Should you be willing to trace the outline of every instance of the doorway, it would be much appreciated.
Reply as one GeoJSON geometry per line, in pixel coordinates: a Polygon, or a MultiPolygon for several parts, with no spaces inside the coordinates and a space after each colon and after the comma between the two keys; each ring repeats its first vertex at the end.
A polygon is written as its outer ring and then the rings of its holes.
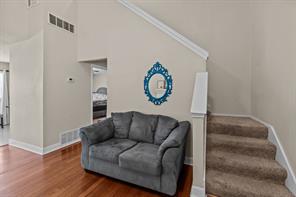
{"type": "Polygon", "coordinates": [[[9,111],[9,70],[7,69],[0,69],[0,146],[7,145],[9,141],[9,122],[10,124],[9,116],[10,118],[9,111]]]}
{"type": "Polygon", "coordinates": [[[96,122],[105,119],[107,115],[107,103],[108,99],[107,92],[108,94],[107,75],[107,60],[105,61],[96,62],[96,64],[92,64],[92,88],[91,86],[92,92],[92,116],[93,122],[96,122]]]}

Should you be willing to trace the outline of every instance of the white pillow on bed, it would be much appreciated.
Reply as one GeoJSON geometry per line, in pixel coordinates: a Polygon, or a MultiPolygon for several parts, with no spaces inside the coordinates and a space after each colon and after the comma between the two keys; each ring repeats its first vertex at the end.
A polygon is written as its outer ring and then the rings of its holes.
{"type": "Polygon", "coordinates": [[[105,94],[93,93],[93,101],[100,101],[107,100],[107,95],[105,94]]]}

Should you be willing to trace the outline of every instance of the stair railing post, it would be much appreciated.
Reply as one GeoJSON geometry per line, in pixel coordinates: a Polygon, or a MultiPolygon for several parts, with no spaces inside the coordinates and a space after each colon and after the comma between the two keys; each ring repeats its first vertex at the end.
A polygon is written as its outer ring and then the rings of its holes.
{"type": "Polygon", "coordinates": [[[206,169],[205,171],[206,165],[206,133],[207,111],[207,102],[208,80],[208,72],[201,72],[196,74],[196,78],[195,82],[193,95],[191,108],[192,118],[193,147],[193,181],[191,193],[191,196],[196,197],[205,197],[205,177],[206,169]]]}

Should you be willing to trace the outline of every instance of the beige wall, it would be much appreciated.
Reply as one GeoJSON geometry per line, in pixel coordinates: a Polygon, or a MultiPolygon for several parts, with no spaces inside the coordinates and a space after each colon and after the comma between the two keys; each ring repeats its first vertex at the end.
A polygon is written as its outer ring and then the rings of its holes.
{"type": "MultiPolygon", "coordinates": [[[[79,1],[77,22],[75,1],[68,0],[57,4],[44,3],[44,7],[35,10],[28,15],[32,18],[37,14],[44,13],[43,21],[41,25],[38,19],[26,31],[26,36],[44,27],[45,31],[44,41],[47,46],[45,53],[44,99],[45,105],[45,145],[50,145],[58,142],[58,134],[63,131],[76,128],[90,122],[90,66],[76,63],[76,47],[78,51],[78,60],[88,60],[108,58],[109,88],[108,113],[115,111],[137,110],[149,113],[158,113],[170,115],[180,120],[190,120],[191,116],[189,112],[194,78],[194,72],[205,71],[205,62],[185,48],[116,2],[112,1],[79,1]],[[174,80],[173,93],[167,102],[160,106],[155,106],[148,102],[143,92],[143,78],[147,71],[156,61],[160,61],[168,69],[174,80]],[[77,34],[71,36],[66,32],[54,28],[47,24],[47,14],[48,10],[78,25],[79,29],[78,46],[76,46],[77,34]],[[67,77],[73,77],[75,82],[71,84],[66,82],[67,77]],[[65,113],[56,113],[61,110],[65,113]]],[[[293,118],[296,110],[295,103],[294,77],[296,61],[293,54],[296,50],[295,37],[295,2],[289,1],[255,2],[257,1],[230,1],[226,0],[216,1],[160,1],[136,1],[135,3],[147,11],[209,51],[210,55],[206,68],[209,72],[209,102],[211,106],[211,111],[218,113],[243,114],[251,114],[272,124],[276,129],[294,170],[296,169],[296,159],[293,155],[295,134],[295,126],[293,118]]],[[[31,142],[37,146],[40,142],[31,142]]],[[[16,64],[21,62],[16,59],[16,64]]],[[[34,60],[25,60],[29,62],[34,60]]]]}
{"type": "MultiPolygon", "coordinates": [[[[296,110],[295,104],[294,75],[296,69],[294,56],[295,48],[295,3],[286,1],[261,2],[251,1],[181,1],[174,1],[134,1],[138,6],[183,34],[209,51],[210,55],[207,65],[207,69],[209,73],[209,102],[211,111],[216,113],[253,115],[274,125],[294,170],[296,169],[296,159],[293,155],[295,134],[295,126],[293,118],[296,110]]],[[[116,4],[104,2],[98,3],[89,1],[85,3],[80,2],[78,10],[79,20],[78,59],[108,58],[110,66],[109,89],[109,111],[139,110],[150,113],[162,113],[174,116],[179,119],[190,119],[189,108],[191,93],[190,83],[193,78],[190,74],[202,69],[193,66],[186,60],[195,58],[191,53],[152,27],[142,19],[126,11],[116,4]],[[143,93],[143,75],[157,59],[167,67],[174,78],[174,91],[168,102],[159,107],[153,105],[145,101],[146,97],[143,93]],[[87,21],[95,18],[99,25],[94,27],[87,21]],[[133,96],[122,97],[123,92],[133,96]],[[183,93],[186,98],[179,99],[183,93]],[[172,55],[168,58],[167,54],[178,54],[172,55]],[[182,87],[189,87],[187,91],[182,87]]]]}
{"type": "Polygon", "coordinates": [[[38,30],[43,28],[44,32],[43,37],[37,36],[43,46],[37,45],[35,35],[33,40],[27,41],[13,48],[14,52],[11,56],[12,60],[11,81],[12,84],[11,97],[12,108],[11,113],[12,118],[11,122],[12,138],[19,141],[43,147],[59,143],[59,134],[65,131],[75,129],[87,125],[91,123],[91,79],[91,66],[77,63],[77,33],[73,34],[48,24],[48,12],[51,12],[76,25],[76,5],[74,0],[68,0],[57,3],[48,1],[40,1],[39,5],[29,10],[29,16],[31,22],[27,24],[32,34],[38,30]],[[74,78],[74,82],[70,83],[66,80],[70,77],[74,78]],[[41,78],[35,78],[38,72],[41,78]],[[28,97],[23,98],[23,94],[28,97]],[[41,58],[38,54],[42,54],[41,58]]]}
{"type": "MultiPolygon", "coordinates": [[[[113,111],[121,111],[136,110],[146,113],[165,114],[176,118],[179,120],[191,120],[191,115],[190,110],[194,81],[196,72],[205,71],[205,61],[177,42],[125,8],[116,2],[112,3],[82,3],[79,4],[78,13],[79,14],[78,21],[79,30],[78,45],[78,57],[83,60],[84,59],[98,58],[103,56],[108,58],[108,115],[113,111]],[[159,106],[152,104],[144,94],[143,81],[147,71],[151,68],[157,60],[166,67],[173,78],[173,92],[166,103],[159,106]],[[98,25],[88,22],[95,20],[98,25]],[[108,23],[105,21],[108,17],[108,23]]],[[[192,156],[191,145],[191,134],[189,139],[187,156],[192,156]]]]}
{"type": "Polygon", "coordinates": [[[43,146],[43,73],[43,31],[28,40],[16,44],[12,46],[10,54],[10,138],[19,141],[41,147],[43,146]]]}
{"type": "Polygon", "coordinates": [[[296,136],[296,126],[295,122],[296,108],[296,58],[295,54],[296,50],[296,3],[291,1],[278,1],[271,3],[253,3],[252,15],[253,17],[253,40],[252,49],[253,53],[252,57],[252,114],[257,117],[273,125],[284,148],[294,172],[296,172],[295,142],[296,136]]]}
{"type": "Polygon", "coordinates": [[[101,71],[101,72],[97,74],[93,74],[93,92],[98,91],[96,90],[100,87],[107,87],[107,80],[108,82],[107,75],[107,71],[101,71]]]}
{"type": "Polygon", "coordinates": [[[3,69],[8,70],[9,70],[9,63],[4,62],[0,62],[0,70],[5,70],[3,69]]]}
{"type": "Polygon", "coordinates": [[[73,34],[69,32],[65,31],[47,23],[47,13],[50,12],[72,23],[77,29],[76,16],[76,3],[72,0],[67,0],[57,3],[50,3],[49,1],[44,3],[44,14],[46,15],[44,18],[45,41],[44,88],[44,146],[48,146],[59,142],[59,134],[64,131],[76,129],[91,123],[91,66],[78,63],[77,60],[77,33],[73,34]],[[69,82],[66,80],[70,77],[74,78],[74,82],[69,82]]]}
{"type": "Polygon", "coordinates": [[[292,1],[219,1],[185,1],[177,0],[175,1],[133,1],[139,6],[208,50],[210,55],[207,65],[207,69],[209,73],[209,98],[210,110],[217,113],[234,114],[250,114],[267,122],[274,126],[294,171],[296,172],[295,142],[296,136],[296,126],[294,122],[296,111],[296,92],[295,88],[296,60],[295,56],[296,48],[296,3],[292,1]]]}
{"type": "Polygon", "coordinates": [[[210,111],[217,113],[238,114],[251,114],[251,98],[250,94],[251,90],[251,67],[250,63],[251,53],[251,33],[250,5],[248,0],[236,1],[223,0],[205,1],[186,1],[180,0],[168,1],[164,0],[152,1],[140,1],[134,0],[135,3],[153,16],[159,19],[204,48],[209,51],[209,58],[207,62],[207,70],[209,73],[209,99],[210,111]]]}
{"type": "Polygon", "coordinates": [[[14,1],[6,1],[0,0],[0,61],[9,62],[9,46],[13,44],[30,38],[42,30],[43,21],[43,17],[40,17],[43,10],[42,4],[40,4],[29,9],[28,9],[27,5],[27,1],[18,0],[14,1]]]}

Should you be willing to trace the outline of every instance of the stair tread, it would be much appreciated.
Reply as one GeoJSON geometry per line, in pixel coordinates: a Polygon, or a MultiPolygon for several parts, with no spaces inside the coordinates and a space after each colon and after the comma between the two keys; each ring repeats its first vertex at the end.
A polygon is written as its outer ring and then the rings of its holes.
{"type": "Polygon", "coordinates": [[[245,176],[251,176],[258,179],[270,179],[279,182],[284,182],[287,176],[286,170],[275,160],[256,157],[239,154],[227,152],[216,150],[210,150],[207,155],[207,167],[212,168],[223,171],[234,172],[238,173],[245,176]]]}
{"type": "Polygon", "coordinates": [[[234,136],[222,134],[218,134],[212,133],[207,135],[208,139],[211,140],[211,143],[216,143],[229,145],[238,146],[249,147],[261,149],[271,149],[275,150],[275,145],[270,142],[266,139],[254,138],[250,137],[238,136],[234,136]]]}
{"type": "Polygon", "coordinates": [[[207,149],[210,150],[220,150],[246,155],[257,157],[272,159],[275,159],[276,151],[276,146],[270,142],[266,139],[255,138],[249,137],[240,136],[236,136],[221,134],[211,133],[207,135],[207,149]]]}
{"type": "Polygon", "coordinates": [[[257,197],[293,197],[293,194],[283,185],[262,181],[247,177],[239,176],[235,175],[214,170],[207,170],[207,174],[206,185],[207,193],[210,194],[217,195],[221,197],[250,197],[248,196],[257,197]]]}
{"type": "Polygon", "coordinates": [[[264,125],[259,122],[247,117],[238,117],[218,116],[209,116],[207,126],[208,133],[212,133],[228,135],[235,136],[242,136],[246,137],[255,138],[266,139],[268,135],[268,128],[264,125]]]}
{"type": "Polygon", "coordinates": [[[208,120],[209,123],[212,124],[222,124],[230,126],[250,127],[255,128],[253,127],[260,128],[266,128],[266,126],[259,122],[247,117],[240,117],[222,116],[210,116],[208,120]]]}

